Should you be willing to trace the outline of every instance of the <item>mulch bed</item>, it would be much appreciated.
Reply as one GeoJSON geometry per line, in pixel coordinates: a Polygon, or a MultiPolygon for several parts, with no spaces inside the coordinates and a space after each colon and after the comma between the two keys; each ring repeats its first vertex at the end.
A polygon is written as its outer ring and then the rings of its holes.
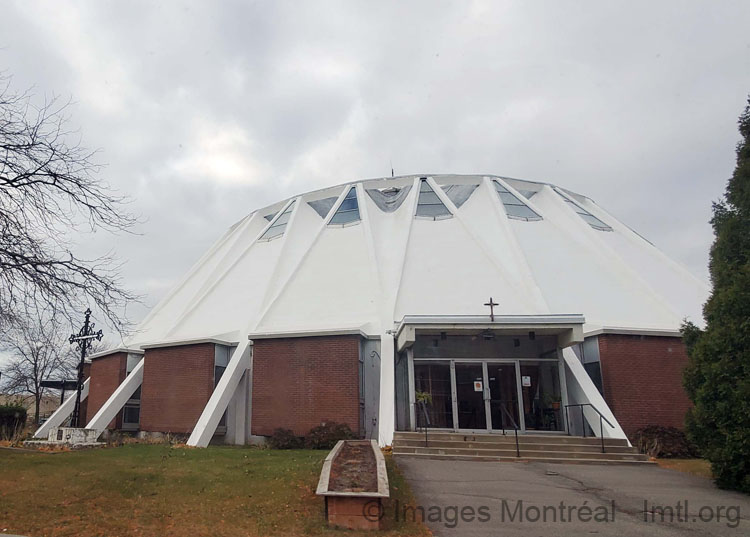
{"type": "Polygon", "coordinates": [[[369,442],[356,443],[346,441],[332,463],[329,484],[329,491],[348,492],[378,492],[376,459],[369,442]]]}

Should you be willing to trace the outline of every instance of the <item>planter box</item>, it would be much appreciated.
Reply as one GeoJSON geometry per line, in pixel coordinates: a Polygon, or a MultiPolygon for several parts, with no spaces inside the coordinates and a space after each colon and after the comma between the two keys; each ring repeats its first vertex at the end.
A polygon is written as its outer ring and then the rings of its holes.
{"type": "Polygon", "coordinates": [[[379,529],[383,511],[381,500],[389,496],[389,487],[384,457],[375,440],[343,440],[338,442],[326,458],[324,462],[316,493],[325,498],[326,516],[329,525],[352,529],[379,529]]]}

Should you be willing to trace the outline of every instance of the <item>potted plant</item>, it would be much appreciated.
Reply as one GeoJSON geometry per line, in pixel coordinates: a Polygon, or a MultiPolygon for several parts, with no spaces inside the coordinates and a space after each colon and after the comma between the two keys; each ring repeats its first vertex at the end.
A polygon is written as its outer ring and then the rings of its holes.
{"type": "Polygon", "coordinates": [[[558,395],[545,394],[543,398],[543,403],[546,408],[551,408],[555,410],[559,410],[561,405],[561,397],[558,395]]]}

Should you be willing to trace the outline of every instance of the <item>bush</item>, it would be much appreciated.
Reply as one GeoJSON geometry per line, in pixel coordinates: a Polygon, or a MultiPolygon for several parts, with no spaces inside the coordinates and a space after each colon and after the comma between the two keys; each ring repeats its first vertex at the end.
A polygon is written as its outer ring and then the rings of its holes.
{"type": "Polygon", "coordinates": [[[666,427],[655,425],[651,425],[637,430],[634,435],[633,442],[634,446],[638,448],[640,452],[648,455],[652,457],[663,458],[690,458],[698,456],[698,451],[694,444],[690,442],[685,433],[682,431],[673,427],[666,427]]]}
{"type": "Polygon", "coordinates": [[[291,430],[278,427],[268,439],[268,443],[272,449],[298,449],[304,447],[304,439],[295,435],[291,430]]]}
{"type": "Polygon", "coordinates": [[[6,405],[0,405],[0,439],[5,440],[10,440],[19,434],[25,425],[27,417],[27,412],[26,408],[18,404],[8,404],[6,405]]]}
{"type": "Polygon", "coordinates": [[[354,439],[355,435],[351,430],[348,425],[331,422],[326,422],[311,429],[305,438],[305,446],[309,449],[332,449],[339,440],[354,439]]]}

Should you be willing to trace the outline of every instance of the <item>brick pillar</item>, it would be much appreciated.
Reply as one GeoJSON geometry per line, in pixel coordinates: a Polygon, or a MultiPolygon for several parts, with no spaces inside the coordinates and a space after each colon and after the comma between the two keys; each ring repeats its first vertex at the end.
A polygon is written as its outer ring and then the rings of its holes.
{"type": "Polygon", "coordinates": [[[141,391],[140,428],[143,431],[181,433],[191,433],[214,389],[214,371],[215,347],[213,343],[196,344],[146,349],[144,357],[144,378],[141,391]]]}

